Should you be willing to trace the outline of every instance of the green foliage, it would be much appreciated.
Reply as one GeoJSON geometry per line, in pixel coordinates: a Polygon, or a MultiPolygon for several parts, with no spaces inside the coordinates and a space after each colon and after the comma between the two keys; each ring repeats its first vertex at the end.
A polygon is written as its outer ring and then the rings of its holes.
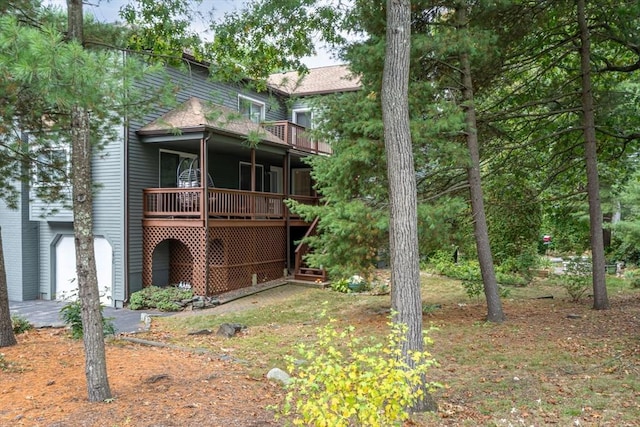
{"type": "Polygon", "coordinates": [[[331,285],[331,289],[337,292],[346,293],[350,292],[349,291],[349,280],[345,278],[344,278],[332,281],[331,285]]]}
{"type": "Polygon", "coordinates": [[[556,275],[556,279],[563,288],[567,291],[573,302],[579,302],[582,297],[589,288],[591,277],[591,266],[590,261],[579,257],[574,257],[567,262],[564,274],[556,275]]]}
{"type": "Polygon", "coordinates": [[[165,287],[150,286],[131,294],[128,307],[133,310],[137,310],[153,308],[163,311],[179,311],[184,307],[179,303],[184,300],[189,300],[193,298],[193,292],[190,290],[181,289],[173,286],[165,287]]]}
{"type": "Polygon", "coordinates": [[[465,290],[466,295],[471,299],[479,299],[483,292],[483,284],[481,281],[469,280],[462,280],[461,284],[465,290]]]}
{"type": "Polygon", "coordinates": [[[33,325],[25,318],[19,315],[12,315],[11,318],[14,334],[20,334],[32,329],[33,329],[33,325]]]}
{"type": "Polygon", "coordinates": [[[640,270],[636,269],[629,269],[624,272],[624,278],[629,284],[632,288],[636,289],[640,289],[640,270]]]}
{"type": "Polygon", "coordinates": [[[135,51],[153,52],[154,58],[174,64],[181,63],[184,50],[188,48],[190,52],[197,60],[202,60],[203,43],[198,34],[190,28],[195,19],[202,17],[195,7],[200,4],[203,0],[165,0],[160,2],[152,0],[134,0],[122,6],[119,12],[120,17],[128,24],[131,29],[128,39],[128,47],[135,51]]]}
{"type": "Polygon", "coordinates": [[[436,363],[428,352],[414,352],[410,354],[411,367],[403,357],[401,350],[407,326],[390,323],[391,329],[384,342],[372,337],[358,339],[352,326],[338,331],[331,321],[317,331],[316,343],[299,345],[298,352],[304,363],[298,364],[291,356],[289,369],[294,373],[281,413],[285,417],[292,420],[294,425],[304,425],[344,427],[355,425],[380,426],[401,425],[409,416],[407,409],[426,392],[425,387],[434,387],[438,384],[423,384],[428,369],[436,363]]]}
{"type": "MultiPolygon", "coordinates": [[[[71,329],[72,338],[77,339],[81,339],[83,336],[83,328],[81,315],[82,305],[80,300],[76,300],[65,305],[60,311],[63,320],[71,329]]],[[[115,326],[112,321],[112,318],[103,318],[102,319],[104,335],[114,335],[116,331],[115,326]]],[[[101,305],[100,310],[102,316],[103,307],[101,305]]]]}
{"type": "Polygon", "coordinates": [[[305,219],[312,220],[319,214],[318,235],[309,237],[306,241],[314,251],[305,258],[308,264],[315,267],[323,266],[327,271],[330,277],[347,277],[355,271],[361,272],[364,277],[369,277],[374,269],[379,248],[383,246],[386,239],[387,225],[385,213],[372,208],[360,200],[355,200],[346,202],[337,202],[333,204],[319,207],[308,206],[289,200],[289,205],[293,211],[301,214],[305,219]]]}

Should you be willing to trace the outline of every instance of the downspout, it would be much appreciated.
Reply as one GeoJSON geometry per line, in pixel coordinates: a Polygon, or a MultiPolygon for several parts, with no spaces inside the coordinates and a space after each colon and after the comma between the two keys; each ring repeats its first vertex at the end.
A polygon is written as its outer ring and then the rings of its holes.
{"type": "MultiPolygon", "coordinates": [[[[130,285],[129,287],[129,254],[130,234],[129,230],[130,222],[129,199],[129,167],[130,163],[129,154],[129,132],[130,130],[128,114],[125,114],[124,133],[124,148],[123,152],[124,160],[123,182],[124,202],[123,206],[124,212],[124,229],[123,260],[123,282],[124,294],[123,305],[128,302],[130,285]]],[[[126,60],[127,53],[123,52],[123,67],[126,60]]],[[[124,79],[126,80],[127,75],[124,75],[124,79]]],[[[129,99],[128,98],[125,93],[125,99],[129,99]]],[[[127,86],[125,80],[125,89],[127,86]]]]}

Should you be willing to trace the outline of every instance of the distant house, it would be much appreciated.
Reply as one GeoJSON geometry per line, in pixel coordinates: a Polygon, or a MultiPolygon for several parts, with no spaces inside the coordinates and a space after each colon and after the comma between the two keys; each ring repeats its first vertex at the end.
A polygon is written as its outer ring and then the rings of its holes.
{"type": "MultiPolygon", "coordinates": [[[[305,129],[313,125],[313,113],[307,101],[310,96],[357,90],[360,82],[349,78],[345,65],[312,69],[300,83],[295,74],[285,73],[271,76],[268,91],[257,93],[243,86],[211,81],[206,66],[194,63],[188,74],[175,69],[168,69],[172,79],[181,89],[177,97],[181,104],[171,111],[159,108],[141,121],[130,121],[118,143],[111,143],[95,155],[93,166],[94,181],[99,184],[94,203],[94,227],[99,285],[108,305],[123,306],[131,293],[150,285],[189,284],[199,295],[213,295],[267,281],[277,280],[295,273],[295,242],[307,233],[311,225],[289,212],[282,200],[290,198],[306,203],[318,203],[305,157],[331,154],[330,145],[309,137],[305,129]]],[[[3,234],[10,300],[55,299],[75,288],[75,266],[72,211],[61,206],[53,211],[34,196],[33,186],[41,185],[35,172],[31,187],[21,183],[22,196],[19,210],[10,210],[0,203],[0,224],[3,234]]],[[[68,156],[66,150],[61,148],[51,155],[68,156]]],[[[309,270],[308,279],[323,273],[309,270]]]]}

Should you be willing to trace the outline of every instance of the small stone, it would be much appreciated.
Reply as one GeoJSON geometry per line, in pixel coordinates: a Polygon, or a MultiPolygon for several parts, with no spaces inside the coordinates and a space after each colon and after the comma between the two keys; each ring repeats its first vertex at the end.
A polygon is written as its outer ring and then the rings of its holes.
{"type": "Polygon", "coordinates": [[[289,374],[278,368],[272,368],[267,374],[267,379],[274,380],[281,382],[283,385],[287,385],[290,383],[291,379],[289,375],[289,374]]]}
{"type": "Polygon", "coordinates": [[[224,323],[220,325],[216,335],[224,336],[230,338],[234,336],[238,333],[247,328],[246,326],[241,324],[235,323],[224,323]]]}

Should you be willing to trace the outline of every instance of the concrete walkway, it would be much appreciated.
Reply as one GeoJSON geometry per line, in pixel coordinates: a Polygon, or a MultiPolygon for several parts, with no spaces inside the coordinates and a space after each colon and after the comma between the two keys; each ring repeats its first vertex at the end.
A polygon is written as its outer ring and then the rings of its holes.
{"type": "MultiPolygon", "coordinates": [[[[35,300],[31,301],[15,302],[9,301],[11,315],[17,315],[27,319],[35,328],[54,327],[64,327],[65,325],[60,316],[60,311],[64,306],[66,302],[51,300],[35,300]]],[[[116,333],[126,333],[137,332],[144,329],[144,324],[141,320],[141,313],[151,313],[150,311],[135,311],[124,308],[118,309],[111,307],[105,307],[103,312],[104,318],[111,318],[116,329],[116,333]]],[[[167,313],[162,313],[153,311],[152,313],[159,315],[167,315],[167,313]]]]}
{"type": "MultiPolygon", "coordinates": [[[[290,298],[304,297],[304,293],[309,292],[310,287],[288,283],[276,283],[263,286],[250,287],[219,296],[220,305],[212,308],[171,313],[149,310],[140,310],[136,311],[125,308],[119,309],[111,307],[105,307],[103,313],[106,318],[111,318],[116,328],[116,333],[132,333],[144,330],[145,326],[143,319],[145,315],[164,316],[183,316],[217,314],[240,311],[277,304],[290,298]]],[[[51,327],[65,327],[60,315],[60,311],[64,305],[64,301],[34,300],[32,301],[17,302],[9,301],[11,315],[18,315],[24,317],[36,328],[51,327]]]]}

